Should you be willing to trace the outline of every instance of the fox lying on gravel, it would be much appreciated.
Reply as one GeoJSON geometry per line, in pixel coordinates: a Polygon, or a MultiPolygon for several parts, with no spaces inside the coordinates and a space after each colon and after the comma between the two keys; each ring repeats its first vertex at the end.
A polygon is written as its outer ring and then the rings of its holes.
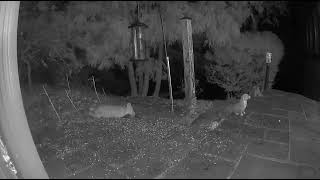
{"type": "Polygon", "coordinates": [[[127,105],[126,106],[116,105],[99,105],[99,106],[95,108],[91,107],[89,110],[89,115],[93,117],[99,118],[103,117],[104,118],[110,118],[114,117],[115,118],[119,118],[129,115],[132,117],[136,116],[135,115],[135,113],[131,104],[132,103],[127,103],[127,105]]]}

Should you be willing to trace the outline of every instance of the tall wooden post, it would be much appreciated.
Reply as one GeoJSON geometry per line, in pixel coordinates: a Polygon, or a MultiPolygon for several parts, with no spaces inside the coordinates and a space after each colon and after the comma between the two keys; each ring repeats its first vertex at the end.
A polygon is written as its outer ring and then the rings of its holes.
{"type": "MultiPolygon", "coordinates": [[[[187,104],[190,109],[189,113],[193,116],[196,104],[195,85],[194,63],[193,47],[192,32],[191,18],[185,17],[181,19],[182,23],[182,41],[183,49],[184,69],[184,75],[185,95],[185,100],[187,104]]],[[[191,121],[187,123],[191,124],[191,121]]]]}
{"type": "Polygon", "coordinates": [[[19,7],[20,1],[0,1],[0,128],[4,143],[12,159],[20,178],[49,178],[39,157],[38,153],[32,138],[24,110],[20,88],[18,72],[17,57],[17,30],[19,7]]]}
{"type": "Polygon", "coordinates": [[[266,54],[266,69],[265,73],[266,72],[265,76],[264,87],[264,91],[270,89],[269,75],[270,73],[270,65],[272,57],[272,53],[268,52],[266,54]]]}

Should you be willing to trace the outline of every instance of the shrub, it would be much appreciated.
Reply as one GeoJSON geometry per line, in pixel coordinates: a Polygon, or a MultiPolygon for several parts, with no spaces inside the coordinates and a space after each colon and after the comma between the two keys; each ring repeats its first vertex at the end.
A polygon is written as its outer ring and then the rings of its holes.
{"type": "Polygon", "coordinates": [[[244,33],[229,46],[216,46],[210,51],[206,52],[205,59],[209,61],[205,68],[208,82],[211,83],[216,84],[225,89],[229,96],[238,96],[244,93],[249,93],[255,85],[262,86],[265,74],[265,56],[266,52],[272,52],[272,61],[270,65],[270,81],[273,82],[278,71],[278,66],[284,54],[284,50],[282,42],[276,35],[271,32],[259,32],[255,33],[244,33]]]}

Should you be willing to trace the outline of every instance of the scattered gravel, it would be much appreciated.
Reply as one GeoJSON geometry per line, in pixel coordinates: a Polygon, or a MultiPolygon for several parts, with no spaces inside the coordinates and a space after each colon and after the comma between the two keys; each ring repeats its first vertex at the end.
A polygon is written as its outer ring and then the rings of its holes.
{"type": "MultiPolygon", "coordinates": [[[[50,104],[47,96],[43,94],[37,98],[41,98],[35,104],[31,104],[27,110],[27,115],[32,134],[36,137],[35,142],[42,160],[45,162],[53,152],[57,158],[66,160],[68,163],[68,168],[75,171],[85,165],[89,165],[97,162],[104,161],[111,146],[115,144],[119,144],[125,147],[129,147],[136,151],[165,144],[170,138],[176,134],[184,134],[185,138],[191,142],[195,141],[189,131],[187,126],[183,123],[190,115],[188,114],[189,110],[184,105],[183,100],[174,100],[174,112],[171,112],[171,101],[167,99],[150,97],[118,97],[110,96],[106,97],[100,94],[100,98],[104,104],[125,104],[130,101],[136,113],[136,117],[114,118],[93,118],[88,115],[89,108],[98,104],[95,93],[85,93],[78,91],[72,91],[70,97],[78,110],[75,109],[66,95],[64,90],[58,91],[47,88],[48,94],[62,120],[59,121],[50,104]],[[49,134],[45,129],[52,129],[53,133],[49,134]],[[76,164],[82,164],[77,166],[76,164]]],[[[198,100],[196,108],[192,118],[196,118],[202,113],[213,107],[212,101],[198,100]]]]}

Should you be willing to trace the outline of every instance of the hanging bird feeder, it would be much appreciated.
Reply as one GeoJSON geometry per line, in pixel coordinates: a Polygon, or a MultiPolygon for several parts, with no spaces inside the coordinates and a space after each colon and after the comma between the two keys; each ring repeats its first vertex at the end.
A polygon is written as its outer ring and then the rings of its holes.
{"type": "Polygon", "coordinates": [[[148,26],[142,22],[136,21],[136,22],[129,26],[129,27],[131,30],[131,40],[132,46],[132,60],[139,61],[147,60],[146,59],[146,44],[144,38],[144,28],[145,30],[148,26]]]}
{"type": "Polygon", "coordinates": [[[136,61],[142,61],[146,60],[146,45],[144,37],[144,30],[149,27],[145,24],[139,21],[139,4],[137,7],[137,17],[134,23],[133,23],[127,28],[131,29],[131,46],[132,56],[131,60],[136,61]]]}

